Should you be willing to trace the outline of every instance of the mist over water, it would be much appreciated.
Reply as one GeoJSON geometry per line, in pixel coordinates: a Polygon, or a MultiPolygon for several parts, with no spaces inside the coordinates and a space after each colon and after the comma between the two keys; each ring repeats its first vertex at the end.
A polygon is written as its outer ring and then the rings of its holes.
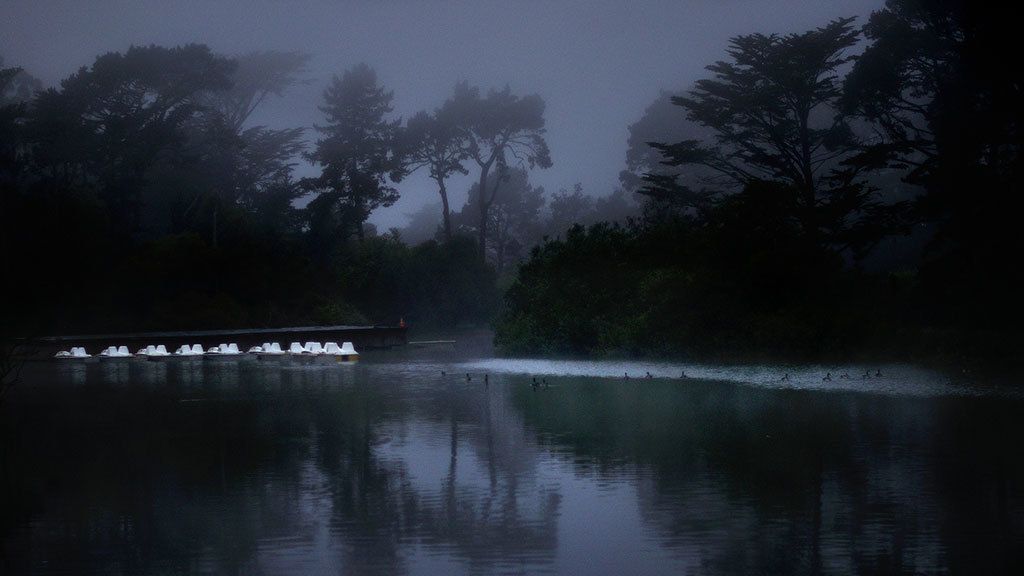
{"type": "Polygon", "coordinates": [[[495,359],[481,343],[368,352],[359,364],[346,366],[246,359],[233,361],[33,363],[26,366],[24,383],[3,409],[2,570],[4,574],[168,573],[439,574],[464,573],[715,574],[786,573],[1010,572],[1021,564],[1024,472],[1015,446],[1024,413],[1020,399],[959,384],[929,370],[899,365],[880,366],[884,378],[838,380],[844,370],[859,377],[864,367],[831,367],[834,381],[822,384],[818,367],[716,367],[707,365],[495,359]],[[779,372],[792,375],[784,387],[773,381],[779,372]],[[620,378],[623,371],[657,378],[620,378]]]}
{"type": "Polygon", "coordinates": [[[467,370],[496,373],[565,376],[582,376],[622,380],[644,378],[649,373],[652,377],[685,380],[710,380],[765,388],[807,390],[842,391],[901,396],[958,396],[1003,395],[1021,396],[1021,391],[1015,388],[1001,388],[990,383],[966,376],[954,377],[943,372],[906,364],[786,365],[723,365],[688,363],[624,361],[510,359],[495,358],[465,362],[459,367],[467,370]]]}

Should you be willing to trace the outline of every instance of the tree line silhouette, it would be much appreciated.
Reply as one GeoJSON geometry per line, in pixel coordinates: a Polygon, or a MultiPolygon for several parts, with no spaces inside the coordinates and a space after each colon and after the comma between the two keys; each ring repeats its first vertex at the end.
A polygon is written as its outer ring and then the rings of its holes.
{"type": "Polygon", "coordinates": [[[579,187],[550,195],[529,183],[529,169],[551,167],[542,97],[459,84],[439,107],[402,119],[393,114],[393,95],[364,64],[333,78],[323,94],[316,130],[269,128],[253,121],[260,104],[304,81],[306,55],[263,51],[229,59],[201,45],[135,47],[100,57],[48,90],[20,68],[0,68],[0,170],[6,330],[11,334],[113,330],[411,321],[438,327],[495,320],[496,342],[509,353],[817,356],[867,351],[967,354],[1013,348],[1021,315],[1016,259],[1021,244],[1010,207],[1020,179],[1020,74],[997,68],[1012,38],[998,12],[954,0],[890,0],[862,26],[847,17],[803,33],[737,35],[726,52],[689,91],[662,94],[630,129],[627,166],[613,195],[593,199],[579,187]],[[399,200],[398,184],[419,170],[436,186],[437,200],[413,215],[408,229],[379,233],[366,221],[374,211],[399,200]],[[449,185],[455,175],[474,178],[465,206],[452,206],[449,185]],[[317,176],[296,176],[299,157],[320,168],[317,176]]]}
{"type": "Polygon", "coordinates": [[[848,17],[807,32],[783,35],[748,34],[732,38],[726,58],[707,67],[709,76],[684,93],[663,95],[632,128],[623,182],[648,197],[643,218],[630,225],[579,227],[534,249],[508,293],[495,338],[500,346],[511,353],[688,355],[697,356],[846,357],[860,353],[958,358],[981,355],[1008,358],[1019,348],[1021,312],[1017,259],[1022,243],[1014,225],[1013,194],[1021,188],[1020,72],[999,67],[1013,37],[1001,12],[956,1],[890,0],[860,28],[848,17]]]}
{"type": "Polygon", "coordinates": [[[362,63],[333,78],[324,92],[315,143],[308,145],[304,128],[274,129],[251,122],[261,103],[304,81],[306,55],[265,51],[229,59],[195,44],[171,48],[134,46],[123,53],[105,53],[49,90],[18,67],[2,69],[2,112],[3,250],[10,279],[5,286],[9,334],[80,331],[347,323],[395,323],[402,317],[429,327],[487,322],[499,300],[494,261],[504,270],[505,254],[525,252],[523,226],[532,225],[544,200],[537,195],[524,204],[522,190],[544,193],[528,184],[525,168],[552,165],[544,136],[544,101],[537,95],[519,97],[507,89],[485,92],[462,81],[437,111],[419,113],[405,121],[392,115],[392,93],[378,83],[374,70],[362,63]],[[380,234],[366,221],[374,210],[392,205],[400,196],[395,184],[422,168],[439,187],[444,227],[416,246],[403,242],[399,230],[380,234]],[[477,170],[480,183],[453,231],[446,184],[452,173],[466,174],[477,170]],[[300,156],[320,168],[319,176],[299,178],[294,171],[300,156]]]}

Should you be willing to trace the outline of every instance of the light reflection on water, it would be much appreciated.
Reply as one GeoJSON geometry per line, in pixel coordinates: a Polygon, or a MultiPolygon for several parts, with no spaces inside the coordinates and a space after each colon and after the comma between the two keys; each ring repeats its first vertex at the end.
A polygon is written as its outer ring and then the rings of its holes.
{"type": "Polygon", "coordinates": [[[29,365],[16,395],[2,408],[0,573],[104,573],[409,574],[492,573],[655,574],[702,573],[1013,573],[1024,560],[1024,470],[1017,447],[1024,407],[1017,398],[911,366],[738,368],[656,363],[583,362],[474,358],[447,348],[368,354],[362,363],[347,366],[258,361],[104,362],[29,365]],[[882,369],[883,378],[858,379],[865,369],[882,369]],[[531,387],[534,376],[551,386],[531,387]]]}

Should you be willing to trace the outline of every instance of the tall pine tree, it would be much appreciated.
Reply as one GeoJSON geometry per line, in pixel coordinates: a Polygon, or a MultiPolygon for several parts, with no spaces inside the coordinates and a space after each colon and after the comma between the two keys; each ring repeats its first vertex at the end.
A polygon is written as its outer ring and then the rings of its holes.
{"type": "Polygon", "coordinates": [[[315,226],[331,226],[345,239],[353,231],[361,241],[364,235],[363,225],[375,208],[391,206],[400,197],[387,176],[398,167],[393,149],[399,121],[386,119],[391,111],[393,94],[378,84],[375,71],[364,63],[349,70],[340,78],[335,76],[324,94],[324,104],[319,108],[326,116],[327,124],[315,126],[322,138],[317,141],[315,150],[306,156],[309,160],[324,167],[319,177],[304,179],[304,186],[318,195],[309,205],[311,223],[315,226]]]}

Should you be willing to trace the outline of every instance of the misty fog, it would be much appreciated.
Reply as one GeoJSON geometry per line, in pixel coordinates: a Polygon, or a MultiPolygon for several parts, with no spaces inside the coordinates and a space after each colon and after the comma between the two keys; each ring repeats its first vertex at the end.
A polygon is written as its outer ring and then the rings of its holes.
{"type": "MultiPolygon", "coordinates": [[[[486,89],[510,86],[516,94],[538,94],[546,101],[547,137],[554,165],[549,169],[531,171],[530,180],[550,194],[580,184],[587,195],[608,196],[619,184],[619,172],[624,169],[628,129],[663,90],[680,91],[705,75],[704,66],[721,58],[731,36],[755,32],[788,33],[811,28],[838,16],[865,16],[882,5],[882,0],[753,2],[749,0],[618,1],[364,1],[324,0],[298,4],[268,0],[200,2],[132,1],[13,1],[5,2],[0,51],[7,65],[19,65],[51,87],[104,52],[125,50],[132,45],[203,43],[221,55],[233,56],[255,51],[294,51],[309,54],[305,84],[291,87],[279,98],[267,99],[248,122],[273,128],[310,127],[323,120],[317,106],[329,78],[363,61],[375,69],[382,84],[394,92],[394,115],[404,117],[439,106],[461,79],[486,89]]],[[[402,197],[394,206],[376,211],[369,221],[382,231],[407,225],[411,213],[436,200],[436,191],[421,171],[398,185],[402,197]]],[[[462,205],[474,178],[454,176],[449,186],[455,208],[462,205]]],[[[302,160],[296,170],[297,177],[313,175],[318,169],[302,160]]]]}

